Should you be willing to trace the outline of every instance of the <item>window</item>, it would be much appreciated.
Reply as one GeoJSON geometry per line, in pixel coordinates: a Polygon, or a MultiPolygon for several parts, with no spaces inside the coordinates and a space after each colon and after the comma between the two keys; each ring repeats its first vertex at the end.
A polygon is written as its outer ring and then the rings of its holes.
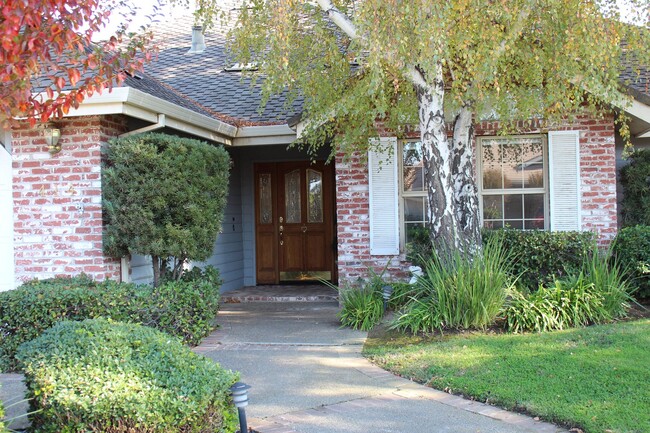
{"type": "Polygon", "coordinates": [[[478,148],[480,153],[479,178],[480,210],[484,228],[544,229],[548,226],[547,205],[548,198],[546,174],[547,170],[546,143],[543,136],[529,136],[497,137],[478,137],[478,148]]]}
{"type": "Polygon", "coordinates": [[[400,201],[402,228],[401,233],[401,242],[403,247],[405,243],[409,242],[416,232],[425,226],[426,218],[427,194],[424,181],[424,171],[422,145],[420,141],[406,141],[401,143],[400,150],[401,157],[400,162],[400,201]]]}
{"type": "MultiPolygon", "coordinates": [[[[487,228],[548,229],[548,209],[547,148],[545,136],[537,135],[526,136],[494,137],[477,137],[477,143],[479,151],[478,159],[480,211],[483,226],[487,228]]],[[[402,249],[425,224],[427,212],[427,194],[425,186],[422,145],[420,141],[403,141],[400,145],[400,193],[401,243],[402,249]]]]}

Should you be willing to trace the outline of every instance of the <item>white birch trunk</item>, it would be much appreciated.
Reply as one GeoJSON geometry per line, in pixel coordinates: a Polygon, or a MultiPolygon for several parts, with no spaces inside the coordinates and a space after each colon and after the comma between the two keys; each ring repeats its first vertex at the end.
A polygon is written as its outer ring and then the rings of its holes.
{"type": "Polygon", "coordinates": [[[452,169],[452,151],[450,143],[447,137],[443,106],[444,102],[444,85],[441,65],[440,64],[431,86],[416,85],[416,92],[418,99],[419,122],[425,169],[425,179],[428,195],[428,225],[432,242],[437,251],[446,251],[450,248],[458,248],[458,233],[454,208],[452,169]]]}

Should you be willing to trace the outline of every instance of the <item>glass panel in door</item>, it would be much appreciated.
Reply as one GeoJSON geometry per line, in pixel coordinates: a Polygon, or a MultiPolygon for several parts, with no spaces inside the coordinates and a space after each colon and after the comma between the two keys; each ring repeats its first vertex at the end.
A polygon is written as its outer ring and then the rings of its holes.
{"type": "Polygon", "coordinates": [[[322,179],[322,173],[308,168],[307,175],[308,219],[308,223],[323,223],[323,202],[322,179]]]}
{"type": "Polygon", "coordinates": [[[301,223],[301,200],[300,177],[300,170],[293,170],[285,175],[285,202],[286,222],[287,224],[296,223],[301,223]]]}

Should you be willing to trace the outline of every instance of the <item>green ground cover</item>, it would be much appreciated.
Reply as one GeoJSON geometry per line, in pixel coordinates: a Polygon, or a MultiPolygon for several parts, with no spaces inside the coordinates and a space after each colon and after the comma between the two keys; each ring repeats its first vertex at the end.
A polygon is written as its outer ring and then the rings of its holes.
{"type": "Polygon", "coordinates": [[[369,339],[364,349],[365,355],[373,362],[393,372],[429,386],[541,417],[548,421],[582,429],[587,433],[650,433],[650,320],[644,319],[635,321],[539,334],[520,334],[464,333],[426,338],[409,336],[378,330],[369,339]]]}

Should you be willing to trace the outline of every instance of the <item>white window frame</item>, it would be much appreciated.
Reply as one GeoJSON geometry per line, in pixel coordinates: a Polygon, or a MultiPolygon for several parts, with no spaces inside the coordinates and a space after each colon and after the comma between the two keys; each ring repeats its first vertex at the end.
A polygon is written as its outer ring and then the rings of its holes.
{"type": "Polygon", "coordinates": [[[428,204],[428,196],[423,172],[423,191],[404,191],[404,176],[403,155],[404,145],[408,143],[418,142],[422,141],[419,139],[406,139],[402,140],[399,140],[398,147],[398,178],[399,215],[400,251],[404,252],[406,247],[406,229],[405,210],[404,199],[411,197],[424,197],[425,211],[424,218],[426,219],[428,213],[426,207],[428,204]]]}
{"type": "Polygon", "coordinates": [[[544,230],[550,230],[550,194],[549,171],[549,159],[548,138],[546,134],[522,134],[518,135],[498,136],[482,136],[476,137],[477,167],[477,178],[480,226],[484,227],[483,212],[483,199],[484,195],[500,195],[517,193],[526,194],[544,194],[544,230]],[[501,140],[506,139],[516,140],[521,139],[529,139],[532,138],[541,138],[542,142],[543,166],[543,178],[544,186],[540,188],[514,189],[505,188],[499,189],[491,189],[486,192],[483,188],[483,161],[482,142],[497,139],[501,140]]]}

